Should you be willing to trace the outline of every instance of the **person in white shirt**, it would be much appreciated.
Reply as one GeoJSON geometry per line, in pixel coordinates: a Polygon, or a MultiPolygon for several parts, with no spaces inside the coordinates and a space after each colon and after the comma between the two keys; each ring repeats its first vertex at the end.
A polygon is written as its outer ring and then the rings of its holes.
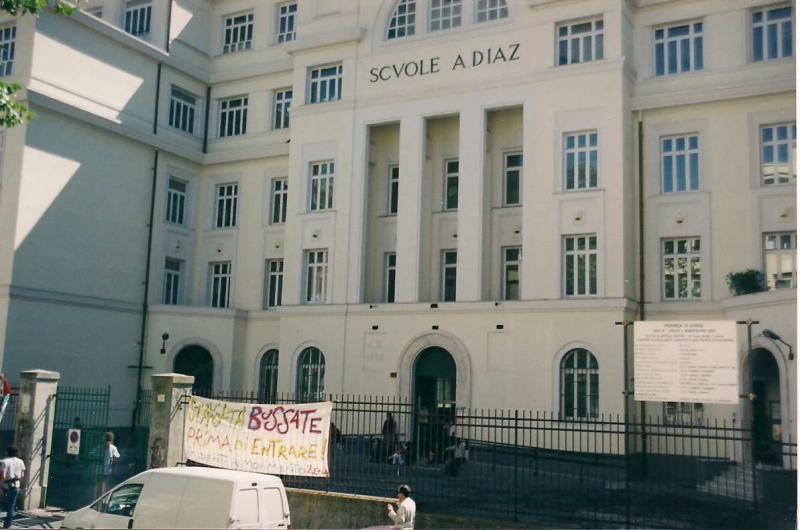
{"type": "Polygon", "coordinates": [[[105,443],[102,452],[102,475],[98,490],[98,497],[103,495],[110,487],[113,472],[120,458],[120,454],[117,447],[114,444],[114,434],[111,432],[105,432],[105,443]]]}
{"type": "Polygon", "coordinates": [[[3,500],[2,504],[6,513],[3,528],[10,528],[12,524],[16,509],[16,504],[19,496],[22,478],[24,478],[25,466],[24,462],[17,456],[19,451],[14,447],[9,447],[6,449],[7,457],[0,461],[0,481],[2,484],[3,500]]]}
{"type": "Polygon", "coordinates": [[[393,528],[404,529],[409,529],[413,530],[414,526],[416,511],[416,505],[413,499],[410,498],[411,488],[406,485],[401,485],[397,491],[398,508],[396,512],[392,504],[387,504],[387,513],[389,517],[393,522],[393,528]]]}

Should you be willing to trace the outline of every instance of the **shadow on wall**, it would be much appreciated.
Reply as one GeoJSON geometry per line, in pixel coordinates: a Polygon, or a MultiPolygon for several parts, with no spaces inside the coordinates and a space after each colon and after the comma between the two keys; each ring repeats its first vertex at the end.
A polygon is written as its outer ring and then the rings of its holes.
{"type": "MultiPolygon", "coordinates": [[[[62,373],[61,385],[103,386],[114,384],[111,425],[129,423],[136,384],[136,371],[128,367],[137,363],[154,149],[32,104],[36,117],[27,127],[19,189],[15,247],[3,370],[12,375],[25,369],[44,368],[62,373]]],[[[46,72],[44,81],[58,88],[74,87],[76,92],[96,101],[100,94],[111,94],[109,101],[98,101],[105,109],[117,112],[119,122],[141,123],[143,115],[152,118],[155,88],[156,66],[110,42],[98,48],[98,37],[88,31],[75,31],[76,22],[53,16],[41,18],[38,28],[35,70],[46,72]],[[106,83],[126,79],[125,86],[103,87],[106,83]]]]}

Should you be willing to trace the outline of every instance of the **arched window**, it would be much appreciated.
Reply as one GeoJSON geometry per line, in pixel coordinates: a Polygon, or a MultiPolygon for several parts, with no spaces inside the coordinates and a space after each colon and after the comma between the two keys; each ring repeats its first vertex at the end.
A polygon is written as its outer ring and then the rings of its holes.
{"type": "Polygon", "coordinates": [[[261,358],[259,368],[259,378],[258,401],[261,403],[273,403],[277,396],[277,386],[278,364],[279,353],[277,349],[269,349],[261,358]]]}
{"type": "Polygon", "coordinates": [[[399,0],[394,10],[388,26],[387,35],[387,39],[394,39],[415,35],[416,11],[416,0],[399,0]]]}
{"type": "Polygon", "coordinates": [[[592,353],[585,349],[579,348],[569,351],[562,360],[560,368],[561,398],[561,414],[564,419],[589,419],[598,417],[599,387],[599,372],[597,360],[592,353]]]}
{"type": "Polygon", "coordinates": [[[298,364],[296,388],[297,398],[299,402],[306,402],[321,401],[324,396],[325,359],[323,354],[317,347],[308,347],[303,350],[298,359],[298,364]]]}

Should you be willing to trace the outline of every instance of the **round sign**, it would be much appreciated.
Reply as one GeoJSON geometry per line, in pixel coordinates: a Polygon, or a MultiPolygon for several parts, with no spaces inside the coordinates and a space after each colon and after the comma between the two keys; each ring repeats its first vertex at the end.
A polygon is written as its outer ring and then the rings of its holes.
{"type": "Polygon", "coordinates": [[[72,443],[77,443],[79,439],[79,433],[76,431],[71,431],[69,435],[69,441],[72,443]]]}

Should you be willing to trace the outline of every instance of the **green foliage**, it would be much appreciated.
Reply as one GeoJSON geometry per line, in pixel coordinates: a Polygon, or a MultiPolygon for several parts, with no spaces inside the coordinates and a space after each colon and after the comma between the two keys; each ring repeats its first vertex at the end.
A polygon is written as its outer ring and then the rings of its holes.
{"type": "Polygon", "coordinates": [[[21,89],[20,85],[0,82],[0,126],[7,128],[11,128],[21,124],[26,123],[32,119],[33,115],[25,105],[18,103],[15,99],[15,93],[21,89]]]}
{"type": "Polygon", "coordinates": [[[28,14],[38,15],[43,10],[49,8],[58,14],[67,15],[71,14],[75,11],[76,7],[70,4],[65,0],[55,0],[51,2],[51,0],[0,0],[0,9],[14,16],[28,14]]]}
{"type": "MultiPolygon", "coordinates": [[[[4,128],[11,128],[30,121],[34,115],[26,106],[16,101],[15,94],[22,88],[17,84],[0,82],[0,126],[4,128]]],[[[14,16],[29,14],[36,16],[45,9],[50,9],[54,12],[61,15],[70,15],[78,8],[64,0],[0,0],[0,10],[14,16]]]]}
{"type": "Polygon", "coordinates": [[[752,269],[748,269],[740,272],[732,272],[727,275],[726,279],[731,293],[735,295],[741,295],[755,293],[764,291],[763,275],[760,271],[752,269]]]}

